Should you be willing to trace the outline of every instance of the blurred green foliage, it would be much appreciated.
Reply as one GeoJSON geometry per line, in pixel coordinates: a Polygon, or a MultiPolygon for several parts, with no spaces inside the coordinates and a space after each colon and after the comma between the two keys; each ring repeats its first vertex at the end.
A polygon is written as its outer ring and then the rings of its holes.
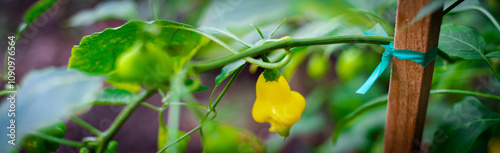
{"type": "MultiPolygon", "coordinates": [[[[181,22],[159,21],[149,23],[133,21],[115,29],[110,29],[85,37],[79,45],[74,47],[70,67],[97,74],[110,74],[115,72],[115,60],[138,39],[143,39],[146,34],[149,41],[163,48],[169,48],[173,57],[179,55],[178,59],[168,60],[177,62],[175,69],[179,71],[193,56],[195,61],[216,59],[228,55],[223,48],[213,42],[209,42],[206,47],[200,48],[198,46],[202,40],[199,35],[177,28],[216,28],[233,35],[250,44],[257,44],[261,37],[251,24],[258,25],[264,36],[270,36],[285,17],[285,23],[272,38],[279,38],[290,35],[294,38],[305,38],[340,35],[359,35],[379,22],[390,36],[394,35],[395,13],[397,5],[395,0],[251,0],[172,0],[160,2],[160,19],[181,22]],[[114,56],[105,56],[88,52],[96,50],[106,52],[114,56]],[[93,63],[106,61],[97,67],[90,67],[93,63]],[[179,27],[164,28],[171,25],[179,27]],[[187,23],[193,27],[179,23],[187,23]],[[148,25],[153,27],[142,28],[148,25]]],[[[301,119],[291,130],[291,134],[285,142],[277,135],[263,136],[222,122],[233,122],[240,125],[247,125],[253,122],[241,117],[234,121],[235,117],[246,113],[237,109],[245,109],[241,99],[251,99],[244,95],[219,111],[218,121],[206,123],[204,127],[203,148],[204,152],[288,152],[287,148],[304,147],[299,152],[381,152],[383,148],[383,131],[385,119],[385,108],[375,107],[365,110],[345,127],[341,126],[339,122],[370,103],[368,102],[387,93],[389,80],[389,72],[385,72],[366,95],[358,95],[354,93],[370,74],[379,61],[383,48],[377,45],[355,44],[337,44],[331,45],[292,48],[292,61],[281,70],[286,78],[300,88],[301,92],[308,93],[306,107],[301,119]],[[313,137],[317,135],[331,135],[333,129],[342,131],[334,143],[330,137],[313,137]]],[[[498,96],[500,87],[492,72],[499,72],[500,30],[497,26],[500,12],[500,2],[493,0],[467,0],[454,10],[444,16],[439,47],[443,52],[437,59],[432,85],[432,89],[457,89],[482,92],[498,96]]],[[[481,152],[498,149],[500,142],[498,119],[499,105],[498,101],[473,98],[455,95],[431,95],[423,138],[423,145],[435,152],[481,152]],[[444,134],[448,139],[441,141],[444,134]]],[[[108,20],[152,20],[147,1],[104,1],[91,8],[76,13],[64,24],[79,28],[108,20]]],[[[118,89],[104,89],[94,100],[93,104],[122,104],[135,98],[134,93],[118,89]]],[[[44,0],[27,13],[24,21],[29,24],[42,14],[35,8],[42,8],[42,12],[56,1],[44,0]]],[[[237,50],[243,50],[249,47],[225,34],[219,32],[210,32],[237,50]]],[[[246,62],[238,61],[222,69],[222,74],[216,78],[216,86],[246,62]]],[[[93,82],[101,80],[93,80],[71,71],[67,74],[56,74],[44,77],[56,78],[62,75],[73,75],[93,82]]],[[[161,129],[159,140],[159,149],[166,143],[166,129],[161,129]]],[[[252,91],[253,88],[238,86],[247,90],[232,94],[236,95],[252,91]]],[[[63,73],[58,70],[49,70],[35,73],[63,73]]],[[[186,149],[188,138],[181,142],[181,150],[186,149]]],[[[178,131],[179,138],[184,132],[178,131]]],[[[278,51],[269,55],[276,55],[278,51]]],[[[424,14],[432,11],[423,11],[424,14]]]]}

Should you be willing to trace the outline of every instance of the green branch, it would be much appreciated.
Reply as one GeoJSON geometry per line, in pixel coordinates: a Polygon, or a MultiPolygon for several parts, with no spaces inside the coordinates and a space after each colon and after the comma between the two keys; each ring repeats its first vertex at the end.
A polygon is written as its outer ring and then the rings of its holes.
{"type": "Polygon", "coordinates": [[[154,111],[159,111],[161,110],[157,107],[149,103],[145,102],[141,102],[141,106],[142,105],[151,109],[156,110],[154,111]]]}
{"type": "Polygon", "coordinates": [[[336,44],[341,43],[360,43],[383,44],[388,44],[395,39],[392,37],[375,36],[361,35],[347,35],[343,36],[329,36],[310,38],[299,39],[295,39],[280,41],[266,43],[261,46],[250,48],[236,54],[224,57],[216,60],[205,62],[199,62],[194,64],[194,69],[199,72],[203,72],[212,70],[218,68],[242,58],[248,57],[252,57],[260,54],[279,49],[289,49],[295,47],[305,46],[320,45],[336,44]]]}
{"type": "Polygon", "coordinates": [[[209,110],[209,107],[208,107],[204,105],[193,103],[176,102],[168,102],[170,103],[165,103],[167,107],[168,106],[173,106],[171,105],[180,106],[193,107],[197,107],[209,110]]]}
{"type": "MultiPolygon", "coordinates": [[[[196,127],[179,138],[165,146],[165,147],[161,149],[156,153],[161,153],[166,150],[170,147],[174,145],[179,142],[193,133],[198,130],[201,132],[201,129],[209,115],[211,114],[209,113],[214,113],[214,117],[213,115],[209,120],[213,119],[217,114],[217,112],[215,109],[215,108],[225,94],[226,92],[229,88],[240,73],[244,67],[244,66],[239,67],[237,70],[233,75],[229,82],[228,82],[223,90],[219,95],[216,100],[210,107],[210,111],[208,111],[200,122],[200,124],[196,127]]],[[[204,135],[201,133],[200,133],[200,135],[204,135]]]]}
{"type": "Polygon", "coordinates": [[[121,112],[108,129],[103,133],[102,132],[102,136],[98,138],[98,140],[99,144],[97,149],[97,153],[103,153],[106,148],[109,142],[114,136],[122,126],[135,109],[144,101],[151,96],[154,92],[154,90],[152,91],[145,91],[147,92],[141,94],[137,99],[126,106],[121,112]]]}
{"type": "Polygon", "coordinates": [[[229,81],[223,90],[219,95],[215,101],[210,107],[211,110],[215,110],[215,108],[218,104],[229,88],[240,73],[245,66],[246,65],[244,65],[237,69],[237,70],[233,76],[229,81]]]}
{"type": "Polygon", "coordinates": [[[59,138],[49,135],[36,132],[38,133],[29,133],[33,135],[44,139],[50,141],[65,145],[79,148],[83,146],[84,144],[81,142],[80,142],[69,140],[59,138]]]}
{"type": "Polygon", "coordinates": [[[431,89],[430,94],[457,94],[468,95],[482,97],[491,99],[498,100],[500,101],[500,96],[489,94],[477,92],[469,91],[465,90],[447,89],[439,89],[435,90],[432,90],[431,89]]]}
{"type": "Polygon", "coordinates": [[[10,94],[10,91],[8,90],[3,90],[1,91],[0,92],[0,96],[2,96],[10,94]]]}
{"type": "Polygon", "coordinates": [[[199,125],[193,129],[182,136],[180,138],[169,144],[157,152],[157,153],[161,153],[163,152],[170,147],[176,144],[182,140],[187,137],[201,128],[203,124],[201,124],[199,125]]]}
{"type": "Polygon", "coordinates": [[[458,0],[453,3],[443,11],[442,15],[444,16],[445,15],[457,6],[465,0],[458,0]]]}
{"type": "Polygon", "coordinates": [[[77,117],[73,115],[69,116],[69,117],[72,121],[76,123],[87,130],[93,133],[97,136],[101,136],[102,132],[86,122],[77,117]]]}

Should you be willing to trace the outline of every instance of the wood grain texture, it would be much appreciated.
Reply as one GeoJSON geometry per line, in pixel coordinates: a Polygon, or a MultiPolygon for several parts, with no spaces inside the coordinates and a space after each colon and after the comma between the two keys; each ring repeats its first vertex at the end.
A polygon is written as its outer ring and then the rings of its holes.
{"type": "MultiPolygon", "coordinates": [[[[393,57],[388,101],[387,116],[384,139],[384,153],[399,153],[420,152],[421,139],[426,113],[434,66],[434,61],[424,67],[415,62],[407,60],[403,60],[393,57]]],[[[426,5],[430,0],[398,0],[397,14],[396,18],[395,49],[405,49],[426,52],[437,45],[442,17],[441,13],[441,9],[409,26],[406,25],[416,16],[420,9],[426,5]]]]}

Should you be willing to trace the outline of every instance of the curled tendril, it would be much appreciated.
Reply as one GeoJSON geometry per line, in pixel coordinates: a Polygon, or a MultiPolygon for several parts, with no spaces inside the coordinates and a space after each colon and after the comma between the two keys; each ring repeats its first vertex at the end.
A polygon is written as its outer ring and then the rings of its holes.
{"type": "Polygon", "coordinates": [[[260,60],[258,60],[251,58],[248,57],[244,58],[244,60],[252,64],[254,64],[260,67],[268,69],[277,69],[283,67],[287,64],[288,64],[291,59],[291,54],[289,50],[287,49],[285,49],[285,56],[281,61],[274,63],[265,62],[260,60]]]}
{"type": "Polygon", "coordinates": [[[214,109],[212,112],[213,112],[213,116],[209,119],[211,120],[215,119],[215,118],[218,114],[217,110],[214,109]]]}

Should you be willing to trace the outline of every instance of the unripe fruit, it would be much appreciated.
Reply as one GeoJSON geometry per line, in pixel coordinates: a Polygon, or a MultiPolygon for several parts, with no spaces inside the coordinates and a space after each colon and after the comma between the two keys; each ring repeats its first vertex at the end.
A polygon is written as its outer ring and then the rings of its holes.
{"type": "Polygon", "coordinates": [[[264,144],[260,140],[260,139],[251,132],[228,125],[221,123],[215,122],[206,122],[203,129],[205,134],[203,141],[204,146],[203,147],[203,153],[224,153],[228,152],[230,153],[245,152],[249,152],[256,153],[265,152],[265,148],[264,144]]]}
{"type": "Polygon", "coordinates": [[[324,77],[327,73],[329,69],[330,64],[328,58],[324,58],[322,54],[323,53],[316,53],[312,54],[308,62],[307,69],[308,74],[311,78],[316,79],[320,79],[324,77]]]}
{"type": "MultiPolygon", "coordinates": [[[[34,135],[27,135],[24,139],[22,145],[21,145],[27,152],[32,153],[45,153],[52,152],[56,151],[59,147],[59,143],[50,141],[34,135]]],[[[58,121],[58,122],[50,126],[39,129],[38,132],[58,138],[63,138],[66,132],[66,126],[64,122],[60,121],[58,121]]]]}
{"type": "Polygon", "coordinates": [[[363,66],[365,65],[365,61],[363,59],[363,52],[357,48],[350,48],[343,51],[338,58],[336,66],[336,71],[339,78],[344,81],[348,81],[354,78],[360,74],[363,70],[363,66]]]}
{"type": "Polygon", "coordinates": [[[152,43],[144,43],[140,42],[135,44],[128,50],[122,53],[115,62],[116,70],[115,76],[119,81],[134,82],[144,85],[148,87],[157,87],[167,82],[169,78],[173,73],[172,65],[168,53],[158,48],[152,43]]]}

